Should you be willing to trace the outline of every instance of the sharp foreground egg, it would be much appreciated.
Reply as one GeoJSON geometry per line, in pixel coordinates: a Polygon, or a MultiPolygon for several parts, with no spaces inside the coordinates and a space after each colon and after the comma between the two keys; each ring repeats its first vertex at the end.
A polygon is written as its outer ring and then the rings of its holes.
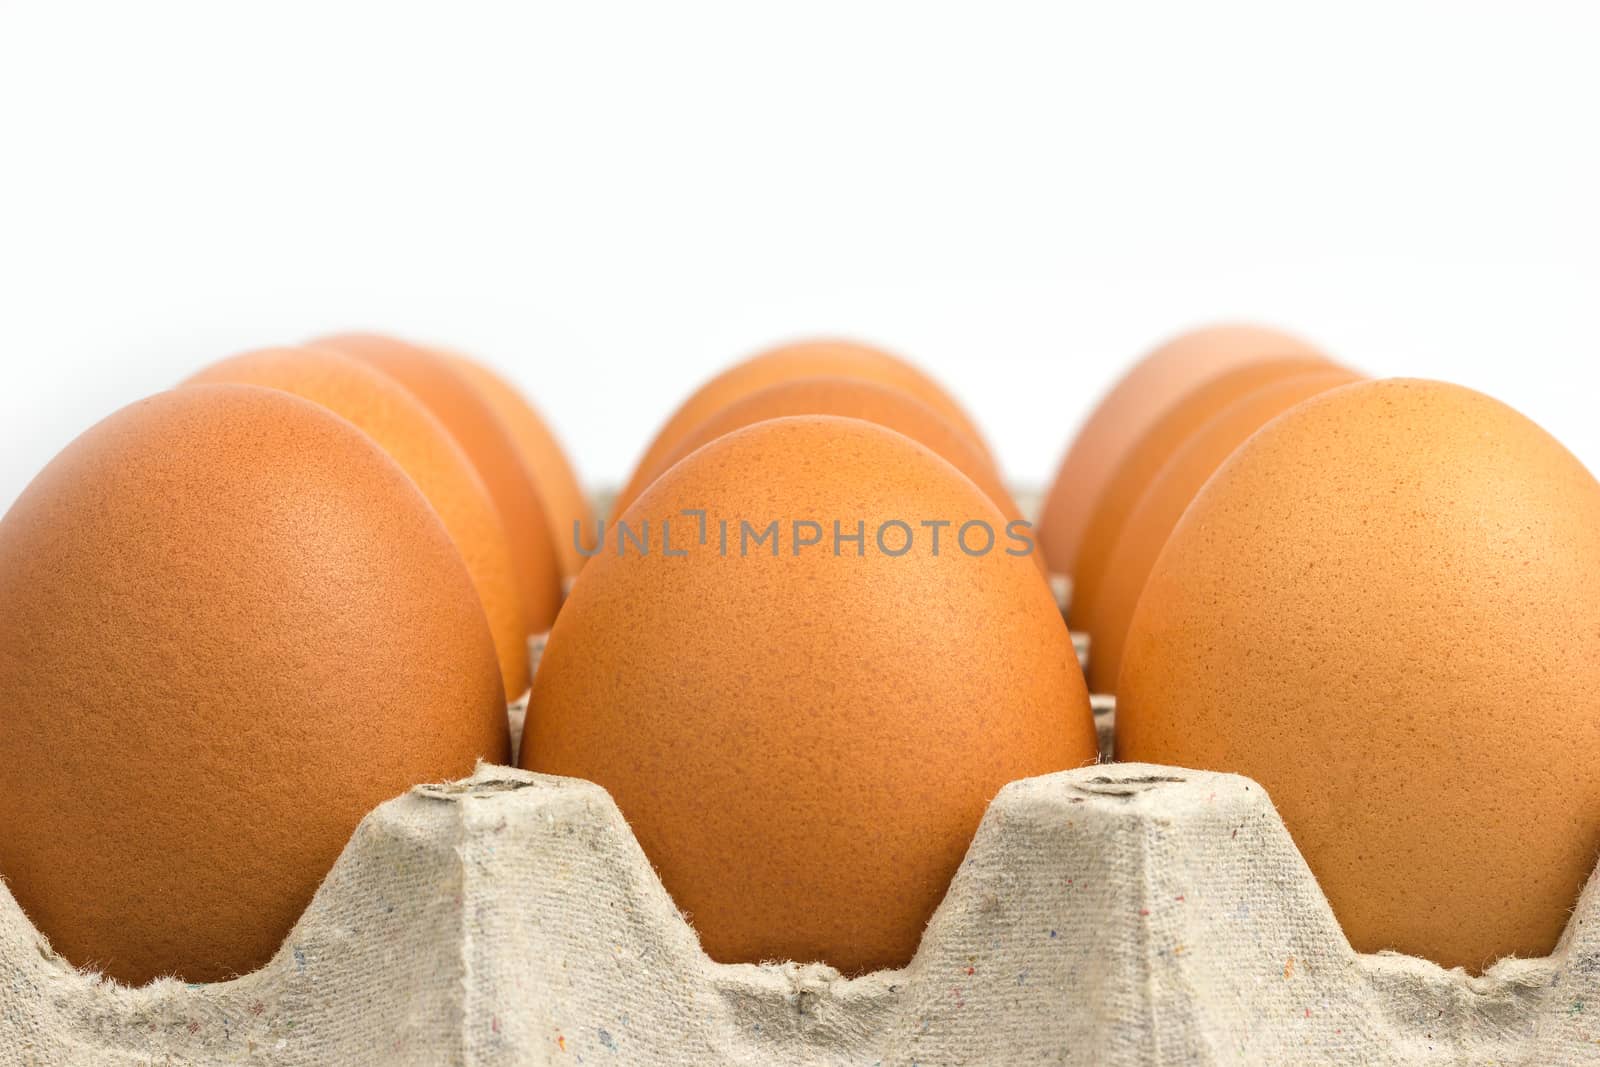
{"type": "Polygon", "coordinates": [[[527,638],[532,629],[522,608],[510,538],[488,491],[468,457],[437,418],[403,386],[375,368],[333,350],[282,348],[252,352],[222,360],[191,377],[189,383],[238,383],[279,389],[308,399],[346,419],[363,431],[408,473],[440,517],[468,568],[489,620],[507,693],[519,697],[529,684],[527,638]]]}
{"type": "Polygon", "coordinates": [[[171,973],[192,982],[220,979],[259,967],[274,954],[364,814],[415,783],[465,776],[479,759],[508,759],[505,704],[493,642],[470,577],[441,521],[400,467],[352,425],[300,397],[249,385],[185,387],[129,406],[87,431],[40,472],[0,524],[0,873],[28,916],[64,958],[133,984],[171,973]]]}
{"type": "Polygon", "coordinates": [[[1052,570],[1071,575],[1099,496],[1112,481],[1125,456],[1180,399],[1216,376],[1264,359],[1320,357],[1321,353],[1301,339],[1276,330],[1248,325],[1217,325],[1182,334],[1155,349],[1126,374],[1100,402],[1076,436],[1044,502],[1039,527],[1041,548],[1052,570]]]}
{"type": "Polygon", "coordinates": [[[608,788],[711,958],[721,961],[823,960],[848,973],[906,964],[995,792],[1010,780],[1093,762],[1097,745],[1083,681],[1061,615],[1032,561],[1005,553],[1004,516],[970,481],[925,447],[882,427],[846,417],[793,417],[761,422],[716,439],[658,478],[621,519],[636,531],[649,524],[650,555],[609,534],[605,551],[590,561],[554,628],[534,683],[520,762],[529,769],[588,778],[608,788]],[[936,555],[928,522],[944,522],[936,555]]]}
{"type": "Polygon", "coordinates": [[[929,405],[946,418],[992,463],[979,431],[963,409],[940,384],[906,361],[870,346],[843,340],[809,340],[773,348],[737,364],[705,383],[678,408],[649,446],[631,478],[614,502],[614,514],[620,514],[670,463],[666,461],[683,437],[723,408],[769,385],[800,378],[823,377],[845,377],[896,387],[929,405]]]}
{"type": "Polygon", "coordinates": [[[1600,483],[1543,430],[1503,404],[1463,388],[1410,379],[1348,385],[1304,402],[1258,431],[1224,464],[1188,508],[1154,567],[1129,629],[1118,691],[1118,758],[1248,774],[1266,787],[1356,950],[1392,949],[1476,971],[1503,956],[1549,954],[1600,851],[1600,483]]]}

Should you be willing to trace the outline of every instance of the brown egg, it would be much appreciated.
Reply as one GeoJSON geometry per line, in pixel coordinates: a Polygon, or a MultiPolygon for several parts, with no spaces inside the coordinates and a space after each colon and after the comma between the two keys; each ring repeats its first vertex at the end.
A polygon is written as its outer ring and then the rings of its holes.
{"type": "Polygon", "coordinates": [[[1600,485],[1575,458],[1533,423],[1500,403],[1460,387],[1413,379],[1348,385],[1304,402],[1258,431],[1225,463],[1191,504],[1156,563],[1129,631],[1119,684],[1116,735],[1119,758],[1246,774],[1266,787],[1356,950],[1392,949],[1475,971],[1506,955],[1537,956],[1551,952],[1600,850],[1600,718],[1600,485]]]}
{"type": "Polygon", "coordinates": [[[0,873],[30,919],[66,959],[135,985],[169,973],[190,981],[218,980],[259,967],[274,954],[365,813],[414,784],[470,774],[477,759],[508,759],[505,705],[492,639],[470,577],[443,524],[402,469],[353,425],[300,397],[251,386],[217,385],[181,388],[126,407],[81,435],[43,470],[0,523],[0,748],[0,873]]]}
{"type": "Polygon", "coordinates": [[[642,457],[632,477],[613,503],[613,514],[620,515],[642,490],[671,464],[668,459],[682,438],[719,410],[758,390],[792,379],[818,377],[845,377],[896,387],[929,405],[963,433],[986,460],[994,464],[976,426],[944,388],[922,371],[899,358],[863,344],[841,340],[811,340],[773,348],[737,364],[702,385],[668,420],[642,457]]]}
{"type": "Polygon", "coordinates": [[[1215,375],[1170,406],[1126,452],[1111,478],[1099,494],[1084,531],[1073,571],[1069,620],[1074,629],[1086,629],[1087,621],[1093,614],[1108,562],[1119,540],[1125,520],[1164,466],[1212,417],[1243,396],[1273,382],[1334,366],[1321,358],[1309,357],[1276,360],[1264,359],[1215,375]]]}
{"type": "Polygon", "coordinates": [[[543,509],[550,522],[552,540],[565,578],[576,576],[586,559],[577,546],[594,547],[596,527],[594,512],[561,445],[529,402],[508,382],[484,366],[452,352],[456,368],[476,388],[510,432],[526,470],[540,496],[543,509]]]}
{"type": "Polygon", "coordinates": [[[529,685],[527,638],[531,631],[516,586],[515,565],[507,531],[484,484],[465,453],[430,411],[397,381],[373,367],[332,350],[281,348],[247,353],[217,362],[190,378],[186,384],[238,383],[279,389],[309,399],[349,421],[375,441],[410,476],[439,515],[466,564],[489,621],[499,659],[503,686],[509,695],[520,696],[529,685]]]}
{"type": "Polygon", "coordinates": [[[1093,692],[1112,692],[1116,685],[1126,630],[1148,575],[1169,535],[1203,484],[1239,445],[1264,424],[1301,401],[1362,378],[1349,370],[1331,368],[1302,374],[1269,384],[1235,401],[1203,425],[1162,468],[1124,522],[1092,607],[1081,620],[1091,639],[1088,679],[1093,692]]]}
{"type": "Polygon", "coordinates": [[[510,538],[524,613],[534,632],[547,630],[561,602],[561,571],[551,534],[551,526],[531,477],[524,467],[513,433],[447,356],[396,339],[368,334],[346,334],[314,340],[310,347],[333,349],[368,363],[395,379],[428,407],[465,451],[491,494],[510,538]]]}
{"type": "Polygon", "coordinates": [[[1070,575],[1097,499],[1127,454],[1174,403],[1215,376],[1262,359],[1321,356],[1316,349],[1304,341],[1276,330],[1248,325],[1217,325],[1184,333],[1155,349],[1127,373],[1099,403],[1071,445],[1044,503],[1039,524],[1040,546],[1051,569],[1070,575]]]}
{"type": "Polygon", "coordinates": [[[978,525],[1006,522],[991,500],[932,451],[893,431],[856,419],[816,416],[768,420],[718,438],[666,472],[621,518],[634,529],[649,522],[655,543],[644,557],[625,539],[591,559],[554,628],[534,683],[522,755],[525,768],[593,779],[610,791],[710,956],[718,961],[823,960],[848,973],[906,964],[994,793],[1009,780],[1093,762],[1097,748],[1085,690],[1061,616],[1033,564],[986,545],[978,525]],[[923,521],[947,521],[937,556],[923,521]],[[704,541],[684,509],[706,509],[704,541]],[[846,537],[863,532],[862,546],[834,539],[834,521],[846,537]],[[747,544],[743,522],[771,538],[747,544]]]}
{"type": "Polygon", "coordinates": [[[949,420],[923,402],[897,388],[845,377],[814,377],[789,380],[752,393],[720,410],[685,435],[662,463],[664,470],[705,444],[729,432],[771,418],[801,415],[832,415],[863,419],[899,432],[928,447],[958,469],[982,489],[1009,520],[1020,518],[1020,510],[990,461],[949,420]]]}

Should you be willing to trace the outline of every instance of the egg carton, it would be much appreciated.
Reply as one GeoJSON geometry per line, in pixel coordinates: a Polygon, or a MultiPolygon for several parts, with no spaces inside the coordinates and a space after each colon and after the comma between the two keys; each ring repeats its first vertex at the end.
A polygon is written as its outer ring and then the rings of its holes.
{"type": "Polygon", "coordinates": [[[380,806],[365,819],[277,955],[260,971],[225,982],[194,986],[167,979],[133,990],[76,970],[53,952],[6,891],[0,891],[0,1063],[71,1067],[208,1064],[334,1065],[779,1064],[1209,1064],[1262,1063],[1551,1064],[1600,1062],[1600,891],[1591,879],[1553,956],[1501,962],[1479,978],[1398,954],[1355,954],[1263,789],[1245,777],[1136,764],[1096,765],[1011,783],[994,799],[914,958],[906,968],[845,979],[825,964],[717,964],[705,956],[607,792],[595,784],[486,765],[462,782],[423,786],[380,806]]]}
{"type": "MultiPolygon", "coordinates": [[[[299,1065],[795,1064],[800,1065],[965,1064],[1600,1064],[1600,890],[1592,877],[1550,958],[1502,961],[1479,978],[1401,954],[1355,954],[1263,788],[1245,777],[1148,765],[1105,763],[1011,783],[996,796],[909,966],[847,979],[823,963],[718,964],[705,956],[609,795],[597,784],[484,764],[466,781],[418,787],[368,814],[276,956],[261,970],[223,983],[193,985],[165,979],[134,990],[77,970],[53,952],[0,882],[0,1066],[299,1065]]],[[[1092,696],[1103,759],[1110,760],[1115,701],[1092,696]]],[[[514,743],[522,731],[524,700],[509,709],[514,743]]],[[[544,636],[529,641],[536,669],[544,636]]],[[[1081,663],[1089,643],[1073,635],[1081,663]]]]}

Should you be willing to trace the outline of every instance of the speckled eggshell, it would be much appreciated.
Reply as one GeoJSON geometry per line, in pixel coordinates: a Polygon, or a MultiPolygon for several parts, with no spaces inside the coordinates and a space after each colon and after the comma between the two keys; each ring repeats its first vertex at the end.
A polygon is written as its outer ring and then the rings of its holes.
{"type": "Polygon", "coordinates": [[[466,453],[488,489],[510,537],[524,613],[533,632],[547,630],[560,605],[562,579],[550,525],[537,490],[522,461],[514,436],[489,404],[446,355],[407,342],[372,334],[344,334],[312,340],[311,347],[333,349],[368,363],[387,374],[411,392],[442,422],[466,453]]]}
{"type": "MultiPolygon", "coordinates": [[[[904,436],[861,420],[819,416],[772,419],[720,437],[669,470],[622,517],[634,526],[668,520],[676,557],[607,551],[589,561],[554,629],[535,679],[521,761],[529,769],[593,779],[609,790],[715,961],[822,960],[849,974],[908,962],[991,797],[1009,780],[1089,763],[1097,757],[1094,730],[1070,638],[1045,584],[1030,561],[995,550],[972,557],[955,548],[951,525],[936,557],[926,536],[897,558],[877,551],[874,532],[886,520],[932,520],[1005,522],[995,505],[948,463],[904,436]],[[738,520],[781,522],[778,556],[765,545],[740,556],[738,520]],[[789,524],[800,518],[824,524],[824,543],[793,554],[789,524]],[[845,533],[866,522],[866,555],[831,540],[835,519],[845,533]],[[685,508],[708,510],[704,545],[685,508]],[[719,519],[731,520],[729,555],[721,556],[719,519]]],[[[889,549],[902,548],[902,534],[890,527],[889,549]]]]}
{"type": "Polygon", "coordinates": [[[1096,603],[1109,560],[1119,540],[1127,517],[1169,460],[1215,415],[1245,395],[1273,382],[1333,366],[1318,357],[1260,360],[1217,375],[1172,404],[1126,452],[1111,478],[1099,495],[1084,531],[1076,562],[1072,570],[1072,591],[1069,619],[1073,628],[1082,630],[1096,608],[1096,603]]]}
{"type": "Polygon", "coordinates": [[[767,387],[725,407],[685,435],[663,464],[663,470],[703,445],[731,431],[772,418],[805,415],[831,415],[863,419],[902,433],[936,452],[979,486],[1009,519],[1021,518],[1020,510],[990,460],[942,414],[899,388],[843,377],[798,378],[767,387]]]}
{"type": "Polygon", "coordinates": [[[1075,438],[1044,501],[1039,522],[1040,546],[1050,567],[1058,573],[1070,574],[1096,501],[1127,453],[1174,403],[1215,376],[1262,359],[1322,355],[1317,349],[1299,338],[1274,329],[1244,324],[1221,324],[1194,330],[1176,337],[1156,348],[1124,375],[1096,407],[1075,438]]]}
{"type": "Polygon", "coordinates": [[[564,577],[575,577],[586,559],[577,546],[591,548],[595,545],[596,518],[565,451],[540,415],[515,387],[485,366],[452,352],[456,367],[494,410],[511,434],[527,472],[539,493],[552,533],[552,538],[564,577]],[[574,540],[575,524],[581,539],[574,540]]]}
{"type": "Polygon", "coordinates": [[[0,759],[0,873],[28,916],[67,960],[135,985],[165,974],[207,982],[254,970],[274,954],[364,814],[412,785],[470,774],[477,759],[508,759],[505,701],[491,636],[469,575],[443,524],[402,469],[354,426],[305,399],[242,384],[178,388],[124,408],[77,438],[42,471],[0,523],[0,759]]]}
{"type": "Polygon", "coordinates": [[[240,383],[279,389],[309,399],[356,425],[404,469],[435,509],[465,562],[486,613],[495,642],[506,693],[519,697],[529,686],[527,639],[531,629],[522,607],[509,537],[489,492],[467,456],[440,421],[403,386],[379,370],[335,351],[304,348],[280,348],[250,352],[217,362],[191,377],[187,384],[240,383]]]}
{"type": "Polygon", "coordinates": [[[854,342],[835,339],[820,339],[793,343],[770,349],[727,369],[703,385],[684,402],[661,429],[638,464],[633,475],[614,501],[613,514],[621,514],[646,486],[671,465],[667,459],[681,439],[722,408],[771,385],[798,378],[844,377],[873,382],[901,389],[932,407],[964,434],[992,466],[993,461],[977,427],[962,408],[941,385],[912,364],[876,348],[854,342]]]}
{"type": "Polygon", "coordinates": [[[1392,949],[1475,971],[1506,955],[1539,956],[1551,952],[1600,850],[1600,483],[1547,433],[1502,403],[1459,387],[1414,379],[1348,385],[1304,402],[1258,431],[1225,463],[1190,506],[1155,564],[1130,629],[1119,683],[1116,739],[1119,758],[1247,774],[1267,788],[1356,950],[1392,949]]]}
{"type": "Polygon", "coordinates": [[[1093,604],[1081,621],[1091,640],[1088,676],[1092,692],[1114,692],[1128,625],[1148,575],[1173,528],[1205,482],[1252,433],[1295,404],[1333,388],[1360,380],[1356,372],[1332,368],[1283,379],[1245,395],[1207,421],[1161,469],[1123,524],[1093,604]]]}

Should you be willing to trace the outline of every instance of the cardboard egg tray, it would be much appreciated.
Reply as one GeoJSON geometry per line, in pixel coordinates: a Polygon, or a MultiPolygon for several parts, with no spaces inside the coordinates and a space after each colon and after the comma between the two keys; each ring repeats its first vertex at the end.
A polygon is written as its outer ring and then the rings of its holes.
{"type": "MultiPolygon", "coordinates": [[[[259,971],[227,982],[192,986],[168,979],[132,990],[76,970],[52,951],[6,890],[0,887],[0,1065],[433,1065],[696,1064],[1518,1064],[1600,1063],[1600,889],[1591,878],[1553,956],[1501,962],[1480,978],[1398,954],[1355,954],[1265,792],[1246,777],[1149,765],[1105,764],[1010,783],[994,800],[909,966],[846,980],[825,964],[722,965],[706,958],[607,792],[592,783],[485,765],[466,781],[419,787],[380,806],[364,820],[275,958],[259,971]]],[[[1095,699],[1103,749],[1110,745],[1113,706],[1095,699]]]]}
{"type": "Polygon", "coordinates": [[[419,787],[368,815],[276,957],[260,971],[222,984],[188,986],[169,980],[131,991],[74,970],[50,950],[7,893],[0,894],[0,1063],[33,1065],[260,1064],[532,1065],[555,1064],[1208,1064],[1261,1063],[1554,1064],[1600,1061],[1600,892],[1591,881],[1553,957],[1503,962],[1479,979],[1403,956],[1354,954],[1263,790],[1244,777],[1134,764],[1091,767],[1012,783],[995,799],[909,967],[847,980],[822,964],[719,965],[705,958],[608,795],[598,785],[486,765],[465,782],[419,787]]]}

